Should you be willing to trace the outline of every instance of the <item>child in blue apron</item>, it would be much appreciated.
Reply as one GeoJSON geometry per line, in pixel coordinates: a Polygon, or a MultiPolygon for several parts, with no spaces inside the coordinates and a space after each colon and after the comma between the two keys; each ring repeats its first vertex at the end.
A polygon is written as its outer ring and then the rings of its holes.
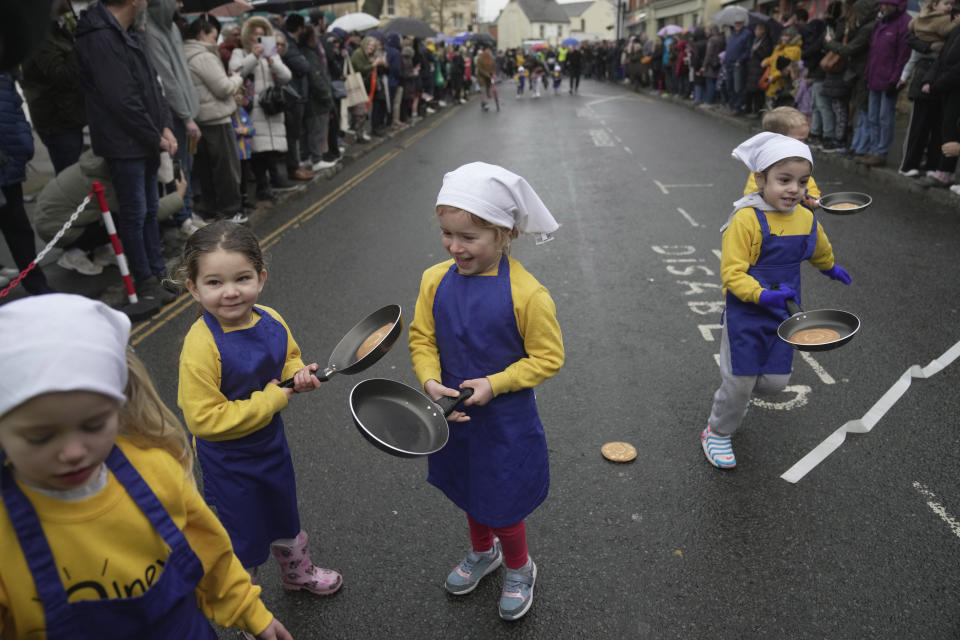
{"type": "Polygon", "coordinates": [[[263,256],[257,239],[247,227],[228,221],[217,221],[194,233],[185,244],[182,274],[187,289],[204,310],[186,335],[180,358],[178,401],[193,438],[203,476],[204,498],[216,510],[233,543],[236,555],[256,579],[257,568],[272,554],[280,564],[282,584],[288,590],[306,590],[321,596],[339,590],[343,580],[338,572],[313,566],[307,546],[307,534],[301,529],[293,465],[280,414],[294,392],[306,392],[322,386],[313,374],[318,364],[303,365],[299,349],[282,317],[273,309],[255,304],[266,280],[263,256]],[[293,376],[294,388],[282,388],[276,383],[293,376]]]}
{"type": "Polygon", "coordinates": [[[507,566],[498,612],[504,620],[517,620],[531,607],[537,568],[527,551],[524,519],[546,498],[549,485],[548,450],[534,395],[534,387],[557,373],[565,357],[555,306],[549,292],[508,253],[510,241],[521,232],[537,233],[544,242],[559,226],[525,179],[500,167],[483,163],[471,163],[445,175],[436,206],[444,247],[453,258],[424,271],[408,342],[415,372],[429,397],[456,396],[463,387],[475,391],[460,411],[452,412],[448,445],[429,457],[428,480],[466,513],[472,550],[446,578],[446,591],[458,596],[472,592],[480,580],[503,563],[507,566]]]}
{"type": "Polygon", "coordinates": [[[851,280],[846,271],[835,263],[832,247],[824,230],[811,210],[801,205],[813,166],[812,157],[808,145],[793,138],[765,131],[754,136],[732,151],[753,173],[759,189],[734,203],[734,211],[722,229],[721,270],[726,301],[720,347],[721,386],[715,393],[708,425],[701,433],[701,446],[709,462],[718,468],[729,469],[737,465],[730,438],[740,425],[753,395],[775,393],[787,386],[792,368],[793,349],[776,335],[779,324],[788,317],[785,300],[793,299],[800,304],[801,264],[807,260],[829,278],[849,284],[851,280]]]}
{"type": "Polygon", "coordinates": [[[0,307],[0,334],[11,338],[0,342],[0,550],[0,636],[9,640],[25,638],[108,640],[191,638],[214,640],[217,636],[207,619],[256,634],[257,638],[291,640],[291,636],[266,608],[231,547],[227,533],[200,496],[192,476],[193,454],[182,425],[160,400],[143,365],[126,350],[131,321],[100,302],[76,295],[55,294],[26,298],[0,307]]]}

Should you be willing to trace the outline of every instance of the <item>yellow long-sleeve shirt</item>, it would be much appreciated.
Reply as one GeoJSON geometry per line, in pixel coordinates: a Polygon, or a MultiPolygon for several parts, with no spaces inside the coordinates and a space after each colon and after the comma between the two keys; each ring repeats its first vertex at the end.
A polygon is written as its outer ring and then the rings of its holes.
{"type": "MultiPolygon", "coordinates": [[[[37,512],[70,601],[137,596],[158,579],[170,549],[121,484],[110,472],[105,487],[94,495],[75,501],[62,501],[19,485],[37,512]]],[[[203,564],[205,574],[196,590],[198,604],[205,615],[223,626],[232,626],[258,634],[274,619],[260,599],[261,588],[253,585],[233,551],[228,534],[199,494],[196,486],[173,457],[160,449],[140,449],[121,436],[116,443],[152,489],[203,564]]],[[[6,509],[0,501],[0,636],[8,640],[24,638],[40,640],[46,637],[44,610],[6,509]]]]}
{"type": "MultiPolygon", "coordinates": [[[[220,390],[221,378],[221,359],[213,336],[202,316],[192,326],[185,338],[180,358],[178,393],[178,404],[184,415],[186,426],[197,437],[213,441],[236,439],[246,436],[266,426],[275,414],[287,406],[288,400],[285,391],[275,384],[265,384],[263,390],[252,393],[249,399],[229,401],[220,390]]],[[[280,379],[289,378],[304,366],[299,348],[292,336],[287,325],[276,311],[269,307],[259,306],[287,329],[288,342],[286,362],[280,379]]],[[[224,331],[248,329],[261,319],[255,307],[251,323],[244,327],[224,331]]]]}
{"type": "MultiPolygon", "coordinates": [[[[534,387],[557,373],[563,364],[565,356],[561,331],[556,318],[556,307],[547,289],[542,285],[516,260],[509,258],[511,288],[513,300],[514,314],[527,356],[513,363],[502,371],[489,373],[487,377],[495,395],[534,387]]],[[[453,261],[449,260],[427,269],[423,274],[414,318],[409,327],[409,346],[414,370],[422,386],[428,379],[441,380],[441,370],[432,309],[437,288],[453,261]]],[[[492,271],[472,277],[497,276],[498,265],[492,271]]]]}
{"type": "MultiPolygon", "coordinates": [[[[822,194],[812,175],[808,181],[806,190],[809,197],[820,199],[822,194]]],[[[754,173],[750,171],[746,185],[743,192],[744,196],[759,190],[756,182],[754,173]]]]}
{"type": "MultiPolygon", "coordinates": [[[[756,303],[763,288],[747,271],[759,258],[763,235],[753,208],[742,208],[734,214],[729,225],[722,234],[721,269],[724,296],[728,290],[742,301],[756,303]]],[[[797,205],[792,212],[786,214],[774,211],[765,212],[771,234],[776,236],[809,235],[814,217],[807,208],[797,205]]],[[[819,270],[830,269],[834,264],[834,256],[830,242],[822,226],[818,223],[816,247],[809,262],[819,270]]]]}

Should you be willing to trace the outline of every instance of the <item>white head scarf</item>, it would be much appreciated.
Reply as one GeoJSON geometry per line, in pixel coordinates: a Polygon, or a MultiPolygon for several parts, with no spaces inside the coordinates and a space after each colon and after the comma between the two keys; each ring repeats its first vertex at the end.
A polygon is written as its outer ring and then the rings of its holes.
{"type": "Polygon", "coordinates": [[[524,178],[499,166],[480,162],[472,162],[446,174],[435,205],[446,205],[460,208],[496,225],[510,229],[516,226],[520,232],[539,234],[538,243],[552,239],[551,233],[558,229],[559,225],[536,193],[524,178]]]}
{"type": "MultiPolygon", "coordinates": [[[[763,132],[755,135],[742,143],[732,151],[732,156],[745,164],[751,172],[764,171],[777,162],[786,158],[797,157],[808,160],[813,165],[812,155],[808,145],[798,140],[780,134],[769,132],[763,132]]],[[[742,197],[733,203],[733,209],[727,221],[721,228],[721,232],[726,229],[735,213],[742,208],[758,208],[763,211],[776,211],[776,208],[765,201],[758,190],[742,197]]]]}
{"type": "Polygon", "coordinates": [[[764,171],[777,162],[786,158],[795,157],[806,159],[813,165],[813,159],[808,145],[800,141],[781,134],[769,132],[760,132],[742,143],[732,151],[732,156],[742,161],[751,172],[764,171]]]}
{"type": "Polygon", "coordinates": [[[0,306],[0,417],[31,398],[45,393],[69,391],[90,391],[103,394],[123,402],[128,373],[125,352],[130,331],[130,319],[100,302],[79,295],[63,294],[49,294],[29,297],[0,306]]]}

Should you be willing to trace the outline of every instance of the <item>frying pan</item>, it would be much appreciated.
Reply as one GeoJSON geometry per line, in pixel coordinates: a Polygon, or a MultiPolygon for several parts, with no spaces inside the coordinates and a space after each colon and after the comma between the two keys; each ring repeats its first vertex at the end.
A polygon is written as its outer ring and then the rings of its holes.
{"type": "Polygon", "coordinates": [[[851,340],[860,328],[860,319],[855,315],[845,311],[829,309],[805,311],[793,300],[789,298],[786,302],[787,310],[791,315],[779,325],[777,333],[779,338],[791,345],[795,349],[802,351],[824,351],[836,348],[851,340]],[[791,340],[791,336],[800,330],[818,328],[832,329],[839,334],[839,338],[829,342],[814,344],[805,344],[797,342],[791,340]]]}
{"type": "MultiPolygon", "coordinates": [[[[390,350],[402,331],[402,313],[400,305],[387,305],[367,316],[353,327],[339,342],[334,349],[325,368],[321,371],[313,372],[319,381],[326,382],[333,374],[354,374],[364,370],[371,366],[390,350]],[[368,353],[358,360],[356,354],[365,339],[386,324],[393,324],[387,335],[368,353]]],[[[280,387],[293,387],[293,377],[280,383],[280,387]]]]}
{"type": "Polygon", "coordinates": [[[373,445],[385,452],[398,457],[418,457],[435,453],[445,446],[449,437],[449,428],[446,418],[459,404],[473,394],[473,389],[463,388],[458,397],[445,397],[435,402],[419,391],[405,384],[391,380],[375,378],[362,381],[352,388],[349,401],[354,422],[361,434],[373,445]]]}
{"type": "Polygon", "coordinates": [[[839,215],[847,215],[859,213],[867,209],[872,203],[872,197],[865,193],[853,192],[837,192],[830,194],[821,196],[819,203],[820,207],[826,212],[839,215]],[[838,209],[831,206],[840,203],[850,203],[858,206],[851,209],[838,209]]]}

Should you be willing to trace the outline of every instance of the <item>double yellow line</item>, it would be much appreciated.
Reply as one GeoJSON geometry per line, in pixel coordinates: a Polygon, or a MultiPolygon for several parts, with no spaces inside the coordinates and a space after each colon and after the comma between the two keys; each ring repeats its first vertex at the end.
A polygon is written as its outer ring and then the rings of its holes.
{"type": "MultiPolygon", "coordinates": [[[[380,157],[375,161],[316,202],[300,212],[291,219],[264,237],[260,241],[261,249],[265,251],[269,248],[278,243],[285,231],[307,221],[327,208],[337,200],[368,178],[398,155],[410,147],[449,118],[458,109],[449,109],[430,125],[404,141],[380,157]]],[[[188,294],[183,294],[154,317],[133,327],[131,331],[130,345],[135,346],[180,315],[184,311],[193,306],[193,298],[188,294]]]]}

